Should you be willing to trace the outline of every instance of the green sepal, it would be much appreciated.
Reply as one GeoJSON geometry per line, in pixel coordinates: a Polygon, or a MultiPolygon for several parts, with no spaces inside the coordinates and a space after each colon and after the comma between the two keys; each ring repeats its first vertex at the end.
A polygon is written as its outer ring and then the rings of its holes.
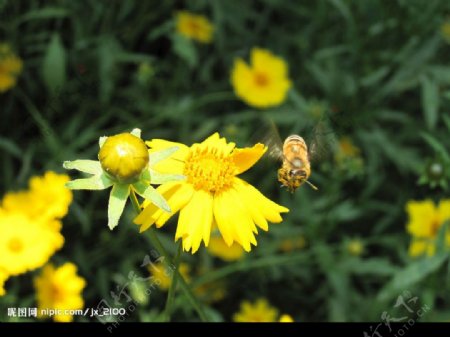
{"type": "Polygon", "coordinates": [[[101,165],[99,161],[89,160],[76,160],[72,161],[64,161],[62,166],[66,169],[73,169],[86,173],[95,175],[99,175],[102,173],[102,169],[101,165]]]}
{"type": "Polygon", "coordinates": [[[147,185],[141,182],[138,182],[133,184],[133,186],[138,194],[154,204],[165,211],[170,213],[171,211],[170,207],[167,203],[165,199],[157,192],[157,190],[150,185],[147,186],[147,185]]]}
{"type": "Polygon", "coordinates": [[[108,226],[110,230],[113,230],[118,224],[120,218],[122,214],[127,200],[129,195],[130,190],[130,186],[127,184],[123,184],[115,183],[111,191],[108,206],[108,226]]]}

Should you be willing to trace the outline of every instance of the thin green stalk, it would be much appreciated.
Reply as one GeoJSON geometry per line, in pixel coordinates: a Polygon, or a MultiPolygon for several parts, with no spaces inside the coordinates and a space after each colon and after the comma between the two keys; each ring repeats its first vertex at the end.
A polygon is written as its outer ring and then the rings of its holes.
{"type": "MultiPolygon", "coordinates": [[[[185,294],[188,300],[192,306],[197,312],[199,316],[202,321],[206,322],[208,321],[207,317],[202,308],[200,303],[199,303],[191,290],[182,276],[176,268],[175,270],[175,274],[182,290],[185,294]]],[[[167,267],[169,268],[174,265],[172,260],[168,253],[162,244],[153,230],[153,228],[148,229],[149,235],[149,239],[151,243],[156,249],[160,255],[165,257],[163,260],[167,267]]],[[[133,207],[138,215],[141,211],[135,192],[131,190],[130,197],[133,207]]]]}
{"type": "MultiPolygon", "coordinates": [[[[172,311],[172,307],[175,294],[177,285],[178,278],[176,272],[173,276],[171,284],[169,289],[165,308],[164,313],[164,320],[168,322],[170,319],[172,311]]],[[[178,272],[181,258],[180,259],[182,250],[181,242],[179,242],[177,251],[177,255],[175,257],[174,262],[175,264],[175,268],[178,272]]]]}

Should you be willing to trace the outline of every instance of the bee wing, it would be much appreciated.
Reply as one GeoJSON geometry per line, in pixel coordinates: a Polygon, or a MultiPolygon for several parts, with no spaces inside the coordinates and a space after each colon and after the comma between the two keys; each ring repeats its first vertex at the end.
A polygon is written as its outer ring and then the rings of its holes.
{"type": "Polygon", "coordinates": [[[266,153],[265,157],[276,160],[283,160],[283,144],[276,126],[272,120],[268,119],[262,119],[259,123],[259,129],[253,133],[254,134],[250,137],[251,141],[251,144],[260,143],[264,144],[268,149],[266,153]]]}
{"type": "Polygon", "coordinates": [[[321,161],[327,159],[331,155],[332,151],[332,147],[336,141],[336,137],[335,133],[332,128],[328,126],[325,122],[319,122],[313,129],[310,142],[309,151],[309,157],[310,161],[315,162],[321,161]]]}

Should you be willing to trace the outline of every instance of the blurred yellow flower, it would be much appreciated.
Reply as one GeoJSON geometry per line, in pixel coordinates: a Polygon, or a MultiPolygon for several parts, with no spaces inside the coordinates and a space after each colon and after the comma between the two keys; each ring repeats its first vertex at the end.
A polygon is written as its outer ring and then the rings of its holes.
{"type": "Polygon", "coordinates": [[[15,86],[17,81],[17,77],[22,70],[22,63],[21,59],[16,56],[12,51],[9,45],[5,44],[0,44],[0,93],[4,92],[15,86]]]}
{"type": "Polygon", "coordinates": [[[306,247],[307,242],[304,236],[303,235],[299,235],[299,236],[293,238],[289,238],[282,240],[280,244],[279,249],[284,252],[289,252],[302,249],[306,247]]]}
{"type": "Polygon", "coordinates": [[[222,237],[214,236],[210,238],[209,244],[207,248],[210,254],[219,258],[225,261],[230,262],[238,260],[242,258],[245,252],[241,246],[234,242],[230,247],[226,244],[222,237]]]}
{"type": "MultiPolygon", "coordinates": [[[[151,274],[153,278],[152,278],[151,282],[155,282],[161,290],[167,291],[170,287],[174,273],[174,269],[166,266],[161,262],[153,263],[147,268],[151,274]]],[[[179,265],[179,272],[183,277],[186,282],[189,282],[190,278],[189,274],[190,268],[188,264],[181,262],[179,265]]]]}
{"type": "Polygon", "coordinates": [[[84,305],[84,301],[82,297],[82,292],[86,285],[86,281],[81,277],[77,275],[77,266],[69,262],[57,268],[50,264],[46,265],[39,276],[34,279],[34,283],[38,305],[38,317],[42,318],[46,317],[44,309],[59,309],[61,312],[53,316],[54,321],[61,322],[69,322],[73,321],[73,317],[70,313],[71,310],[76,310],[83,309],[84,305]]]}
{"type": "Polygon", "coordinates": [[[53,230],[47,226],[48,221],[41,221],[38,219],[32,219],[21,213],[0,211],[0,269],[11,275],[17,275],[40,267],[45,264],[55,251],[61,248],[64,242],[64,237],[58,232],[53,230]]]}
{"type": "Polygon", "coordinates": [[[9,211],[21,212],[27,215],[32,219],[48,219],[50,224],[55,227],[55,230],[60,230],[59,222],[55,222],[50,220],[64,217],[67,213],[73,198],[72,193],[64,184],[70,180],[68,175],[56,173],[48,170],[43,176],[35,176],[30,179],[29,184],[29,190],[16,192],[9,192],[4,197],[1,206],[4,210],[9,211]]]}
{"type": "Polygon", "coordinates": [[[346,244],[346,248],[349,254],[356,256],[360,256],[364,251],[364,245],[362,241],[358,239],[350,239],[346,244]]]}
{"type": "Polygon", "coordinates": [[[443,23],[441,27],[441,34],[446,41],[446,42],[450,43],[450,19],[449,19],[443,23]]]}
{"type": "Polygon", "coordinates": [[[1,268],[0,269],[0,297],[4,295],[5,295],[6,292],[4,288],[4,284],[8,278],[9,277],[7,273],[1,268]]]}
{"type": "Polygon", "coordinates": [[[210,43],[212,39],[214,28],[210,21],[204,16],[200,15],[193,14],[189,12],[185,11],[179,11],[176,16],[176,28],[178,33],[190,39],[192,39],[202,43],[210,43]]]}
{"type": "MultiPolygon", "coordinates": [[[[450,220],[450,199],[441,200],[437,208],[432,200],[416,201],[407,202],[406,209],[409,216],[409,221],[407,225],[407,231],[413,236],[409,249],[409,254],[412,256],[417,256],[426,253],[429,257],[435,254],[435,239],[440,228],[447,220],[450,220]]],[[[446,234],[446,245],[450,248],[450,230],[446,234]]]]}
{"type": "Polygon", "coordinates": [[[292,84],[288,76],[288,67],[286,63],[283,59],[273,55],[270,51],[258,48],[253,48],[251,52],[251,65],[246,64],[243,59],[239,58],[235,60],[231,75],[231,81],[236,95],[246,103],[251,106],[258,108],[266,108],[279,105],[285,101],[288,90],[291,88],[292,84]]]}
{"type": "Polygon", "coordinates": [[[290,323],[294,322],[293,318],[289,315],[288,314],[284,314],[280,316],[279,321],[279,322],[284,323],[290,323]]]}
{"type": "Polygon", "coordinates": [[[169,182],[163,184],[156,189],[167,201],[171,209],[170,213],[161,211],[152,204],[148,205],[135,220],[136,224],[141,225],[140,232],[144,231],[154,224],[159,228],[165,224],[168,219],[181,209],[175,236],[175,240],[182,239],[183,249],[195,253],[203,241],[208,247],[212,226],[216,224],[226,244],[230,246],[236,241],[247,251],[251,251],[251,244],[257,244],[254,234],[258,233],[256,226],[268,231],[268,221],[276,223],[283,221],[279,214],[290,210],[273,202],[262,195],[256,188],[237,177],[255,164],[267,150],[263,144],[257,144],[251,148],[237,149],[234,143],[227,143],[225,138],[220,138],[219,134],[215,133],[201,143],[197,143],[189,147],[183,144],[156,139],[146,143],[152,151],[159,150],[174,146],[180,147],[172,156],[156,165],[159,172],[171,172],[186,175],[186,181],[169,182]]]}
{"type": "Polygon", "coordinates": [[[211,282],[204,284],[195,288],[194,289],[195,293],[202,301],[202,302],[210,304],[221,300],[225,297],[226,293],[226,289],[224,284],[221,282],[211,282]]]}
{"type": "Polygon", "coordinates": [[[233,315],[233,322],[276,322],[278,313],[277,309],[269,305],[266,299],[259,299],[254,303],[247,301],[242,301],[239,312],[233,315]]]}

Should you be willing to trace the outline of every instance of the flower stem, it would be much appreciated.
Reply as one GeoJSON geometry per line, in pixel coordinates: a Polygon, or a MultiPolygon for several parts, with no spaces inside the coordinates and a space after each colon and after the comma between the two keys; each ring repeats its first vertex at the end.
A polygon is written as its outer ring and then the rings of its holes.
{"type": "MultiPolygon", "coordinates": [[[[172,310],[172,307],[175,294],[177,286],[178,277],[176,272],[173,276],[171,284],[169,289],[165,308],[164,313],[165,321],[169,322],[172,310]]],[[[182,249],[181,242],[179,242],[178,246],[177,253],[174,260],[175,268],[178,272],[179,268],[180,260],[182,249]]]]}
{"type": "MultiPolygon", "coordinates": [[[[175,270],[176,279],[177,278],[182,290],[185,294],[188,300],[192,306],[197,312],[199,316],[202,321],[206,322],[208,321],[207,317],[202,308],[200,304],[189,287],[181,274],[179,272],[177,267],[175,270]]],[[[152,228],[148,229],[150,242],[156,249],[160,255],[165,257],[163,260],[167,267],[169,268],[174,265],[172,260],[168,253],[156,235],[152,228]]],[[[130,192],[130,197],[133,207],[137,214],[141,213],[141,209],[135,193],[132,188],[130,192]]]]}

